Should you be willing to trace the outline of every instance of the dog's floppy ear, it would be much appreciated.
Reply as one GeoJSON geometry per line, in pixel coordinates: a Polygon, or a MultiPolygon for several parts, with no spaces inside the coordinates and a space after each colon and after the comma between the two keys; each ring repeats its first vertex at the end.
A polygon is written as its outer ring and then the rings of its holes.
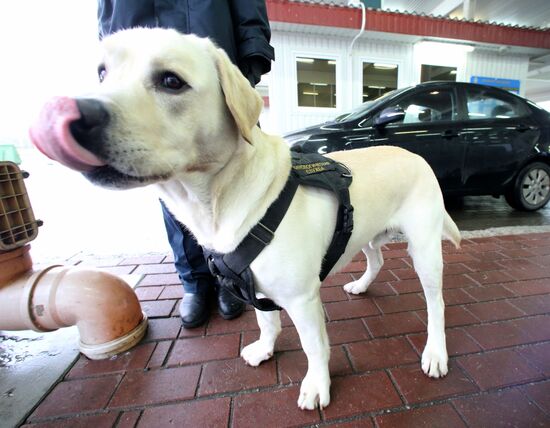
{"type": "Polygon", "coordinates": [[[247,142],[252,143],[251,129],[257,124],[263,105],[263,101],[261,97],[255,89],[250,84],[237,67],[232,63],[227,55],[222,49],[216,48],[216,64],[221,85],[225,98],[226,103],[236,123],[239,130],[247,142]]]}

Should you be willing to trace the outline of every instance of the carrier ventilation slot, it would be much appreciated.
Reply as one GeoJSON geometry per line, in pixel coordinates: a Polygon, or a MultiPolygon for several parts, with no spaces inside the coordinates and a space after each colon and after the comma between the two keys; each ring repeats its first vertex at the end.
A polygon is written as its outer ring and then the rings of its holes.
{"type": "Polygon", "coordinates": [[[11,250],[22,246],[35,239],[38,233],[38,228],[43,222],[35,219],[24,182],[24,178],[28,177],[28,173],[22,172],[16,164],[12,162],[2,161],[0,164],[0,251],[11,250]]]}

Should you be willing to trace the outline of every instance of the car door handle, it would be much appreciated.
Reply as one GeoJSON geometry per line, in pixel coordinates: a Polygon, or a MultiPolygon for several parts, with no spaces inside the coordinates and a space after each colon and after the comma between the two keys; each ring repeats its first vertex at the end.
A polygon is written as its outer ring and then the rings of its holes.
{"type": "Polygon", "coordinates": [[[532,127],[522,123],[523,124],[518,124],[515,129],[519,132],[524,132],[532,129],[532,127]]]}
{"type": "Polygon", "coordinates": [[[456,132],[452,130],[449,129],[444,131],[441,134],[442,137],[448,139],[455,138],[459,137],[459,134],[456,132]]]}

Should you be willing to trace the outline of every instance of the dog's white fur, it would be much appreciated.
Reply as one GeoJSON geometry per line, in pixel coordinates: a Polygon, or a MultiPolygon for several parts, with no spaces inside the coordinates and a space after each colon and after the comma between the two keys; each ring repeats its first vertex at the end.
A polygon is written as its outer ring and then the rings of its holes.
{"type": "MultiPolygon", "coordinates": [[[[108,73],[97,94],[90,94],[105,103],[111,115],[105,143],[111,150],[107,162],[119,171],[132,176],[165,176],[163,181],[152,178],[171,212],[192,231],[201,245],[219,252],[231,252],[263,215],[282,189],[290,170],[290,151],[281,138],[265,134],[256,126],[263,101],[224,53],[206,40],[168,30],[135,29],[116,34],[104,40],[104,63],[108,73]],[[168,69],[187,81],[190,88],[178,94],[166,93],[154,84],[154,75],[168,69]]],[[[389,230],[401,230],[409,240],[409,251],[425,292],[428,314],[428,340],[422,356],[422,369],[430,377],[446,376],[448,358],[445,343],[441,237],[446,237],[458,246],[461,234],[445,210],[439,185],[430,167],[421,157],[395,147],[378,147],[367,149],[333,153],[329,156],[347,165],[354,174],[350,190],[354,213],[354,230],[346,251],[332,271],[337,273],[361,248],[367,257],[367,270],[361,278],[344,286],[347,292],[357,294],[365,292],[380,270],[383,260],[381,249],[389,230]]],[[[319,273],[322,259],[331,240],[336,218],[337,201],[329,192],[313,188],[300,187],[272,242],[251,265],[258,292],[270,298],[287,311],[295,324],[308,360],[308,371],[302,383],[298,403],[303,410],[329,405],[329,346],[320,294],[319,273]]],[[[276,339],[281,330],[279,312],[256,312],[261,332],[259,340],[243,348],[241,356],[254,367],[272,356],[276,339]]],[[[131,187],[132,183],[119,183],[118,187],[131,187]]]]}

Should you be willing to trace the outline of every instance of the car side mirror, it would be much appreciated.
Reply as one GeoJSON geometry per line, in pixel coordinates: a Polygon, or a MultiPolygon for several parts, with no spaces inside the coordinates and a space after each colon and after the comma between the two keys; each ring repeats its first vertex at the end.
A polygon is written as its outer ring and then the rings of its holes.
{"type": "Polygon", "coordinates": [[[398,122],[403,120],[405,116],[404,110],[400,107],[388,107],[381,111],[379,115],[375,117],[374,122],[374,127],[383,127],[390,123],[398,122]]]}

